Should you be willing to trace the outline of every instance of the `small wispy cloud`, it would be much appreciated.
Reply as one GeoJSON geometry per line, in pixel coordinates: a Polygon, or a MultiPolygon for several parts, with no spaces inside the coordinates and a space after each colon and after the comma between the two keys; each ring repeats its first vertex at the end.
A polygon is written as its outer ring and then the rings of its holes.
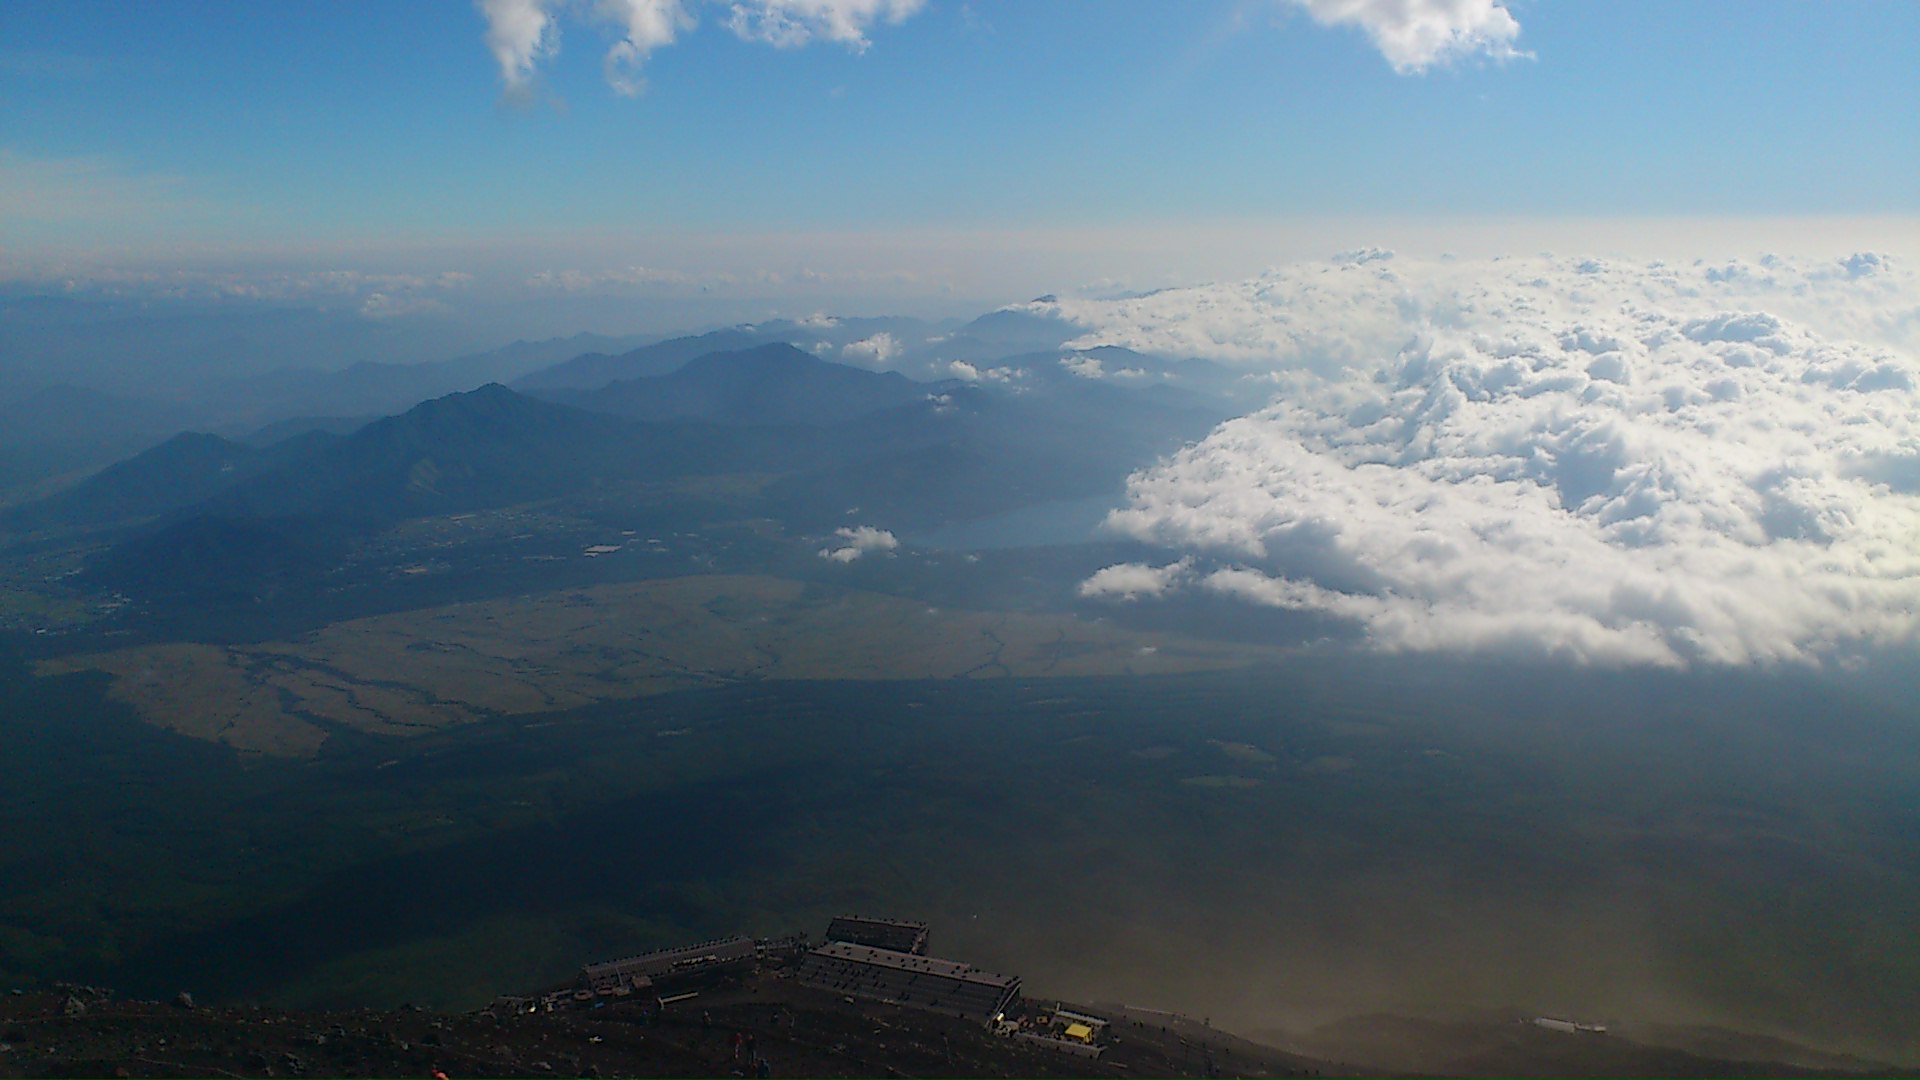
{"type": "Polygon", "coordinates": [[[1188,578],[1192,563],[1191,557],[1174,563],[1156,567],[1141,563],[1126,563],[1111,565],[1098,571],[1079,584],[1077,591],[1081,597],[1130,601],[1145,597],[1158,597],[1166,594],[1188,578]]]}
{"type": "Polygon", "coordinates": [[[900,547],[897,538],[890,531],[870,526],[861,526],[837,528],[835,535],[842,542],[837,546],[830,546],[819,550],[817,554],[821,558],[842,563],[850,563],[869,553],[889,553],[900,547]]]}
{"type": "Polygon", "coordinates": [[[1500,0],[1289,0],[1322,25],[1359,27],[1398,74],[1416,74],[1478,54],[1500,62],[1531,56],[1515,47],[1521,26],[1500,0]]]}
{"type": "Polygon", "coordinates": [[[981,367],[962,360],[953,360],[947,364],[947,373],[952,377],[971,383],[987,382],[1000,383],[1013,383],[1026,378],[1028,374],[1027,370],[1008,366],[988,367],[981,367]]]}
{"type": "Polygon", "coordinates": [[[902,354],[904,348],[891,333],[879,332],[869,337],[845,345],[842,349],[843,356],[876,366],[884,366],[902,354]]]}
{"type": "Polygon", "coordinates": [[[485,40],[499,67],[505,92],[509,99],[524,99],[529,95],[538,63],[557,49],[558,33],[549,0],[478,0],[479,8],[487,24],[485,40]]]}
{"type": "Polygon", "coordinates": [[[742,39],[761,41],[781,48],[802,46],[816,40],[832,41],[863,52],[871,45],[866,30],[878,23],[899,24],[923,8],[925,0],[747,0],[732,3],[726,26],[742,39]]]}
{"type": "MultiPolygon", "coordinates": [[[[559,52],[560,16],[576,14],[619,35],[602,59],[605,79],[614,92],[633,97],[645,91],[642,67],[655,50],[671,45],[698,26],[697,0],[475,0],[487,26],[485,40],[498,65],[505,94],[510,101],[530,101],[540,66],[559,52]]],[[[877,25],[901,23],[925,7],[923,0],[705,0],[728,10],[721,23],[739,38],[788,49],[826,40],[862,53],[872,44],[867,32],[877,25]]]]}
{"type": "Polygon", "coordinates": [[[625,35],[609,49],[602,64],[606,81],[616,92],[626,96],[637,96],[645,89],[645,81],[639,74],[641,66],[654,50],[672,44],[680,33],[694,29],[695,19],[679,0],[598,0],[596,8],[602,18],[617,25],[625,35]]]}

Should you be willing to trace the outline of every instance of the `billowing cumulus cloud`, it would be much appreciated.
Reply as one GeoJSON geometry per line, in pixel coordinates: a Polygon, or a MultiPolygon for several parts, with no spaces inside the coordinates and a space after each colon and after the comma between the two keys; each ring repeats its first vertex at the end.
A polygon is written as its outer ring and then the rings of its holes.
{"type": "Polygon", "coordinates": [[[890,531],[870,526],[861,526],[837,528],[835,536],[842,542],[838,545],[820,549],[817,554],[821,558],[849,564],[867,554],[892,552],[900,546],[897,538],[890,531]]]}
{"type": "MultiPolygon", "coordinates": [[[[1532,653],[1596,662],[1672,665],[1820,662],[1859,650],[1920,645],[1920,446],[1920,368],[1910,344],[1920,306],[1912,277],[1880,256],[1837,261],[1674,266],[1544,258],[1462,263],[1353,262],[1278,270],[1253,283],[1175,291],[1076,312],[1101,337],[1153,339],[1220,360],[1265,356],[1260,375],[1277,384],[1274,402],[1131,479],[1129,505],[1110,515],[1110,528],[1198,557],[1165,580],[1272,606],[1320,611],[1356,621],[1379,647],[1532,653]]],[[[1104,570],[1086,583],[1088,595],[1149,595],[1142,566],[1104,570]]]]}
{"type": "Polygon", "coordinates": [[[1066,343],[1066,348],[1081,351],[1108,344],[1169,357],[1204,357],[1232,365],[1262,368],[1277,365],[1334,368],[1392,351],[1404,341],[1408,288],[1391,269],[1354,263],[1291,265],[1250,281],[1198,289],[1172,289],[1113,300],[1062,297],[1035,301],[1020,308],[1087,327],[1087,333],[1066,343]]]}
{"type": "Polygon", "coordinates": [[[1500,61],[1526,56],[1515,47],[1521,26],[1500,0],[1291,0],[1324,26],[1354,26],[1362,30],[1398,74],[1412,74],[1468,56],[1481,55],[1500,61]]]}
{"type": "MultiPolygon", "coordinates": [[[[485,40],[499,67],[508,98],[523,101],[529,96],[539,65],[558,51],[560,14],[580,14],[619,35],[602,60],[607,83],[618,93],[634,97],[645,90],[641,68],[654,50],[670,45],[697,26],[697,0],[475,0],[487,26],[485,40]]],[[[740,38],[787,49],[823,39],[863,52],[871,45],[867,33],[875,25],[900,23],[923,8],[922,0],[706,0],[727,9],[724,24],[740,38]]]]}

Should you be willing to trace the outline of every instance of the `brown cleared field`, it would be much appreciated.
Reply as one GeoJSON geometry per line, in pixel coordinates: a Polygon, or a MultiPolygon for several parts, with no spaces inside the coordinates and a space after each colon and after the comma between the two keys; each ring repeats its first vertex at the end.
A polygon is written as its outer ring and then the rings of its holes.
{"type": "Polygon", "coordinates": [[[903,679],[1172,674],[1237,666],[1262,657],[1262,650],[1132,632],[1068,616],[945,610],[887,595],[832,590],[759,576],[703,576],[576,589],[509,600],[460,604],[332,624],[300,641],[228,646],[168,644],[50,660],[38,666],[42,676],[101,670],[114,678],[111,693],[157,725],[250,752],[297,757],[315,752],[333,725],[382,734],[417,733],[494,715],[538,713],[731,681],[789,679],[903,679]]]}

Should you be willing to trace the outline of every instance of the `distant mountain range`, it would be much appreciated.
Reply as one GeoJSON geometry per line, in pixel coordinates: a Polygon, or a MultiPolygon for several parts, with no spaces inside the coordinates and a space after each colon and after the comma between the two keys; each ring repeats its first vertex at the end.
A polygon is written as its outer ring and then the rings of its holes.
{"type": "Polygon", "coordinates": [[[736,351],[713,352],[694,359],[668,374],[615,381],[594,390],[555,390],[535,393],[541,397],[595,411],[647,420],[691,418],[732,425],[833,425],[878,411],[922,400],[933,390],[896,372],[876,372],[825,361],[782,341],[736,351]]]}
{"type": "MultiPolygon", "coordinates": [[[[0,503],[26,496],[68,474],[95,471],[185,430],[210,431],[263,446],[305,429],[343,431],[425,400],[526,374],[595,348],[629,348],[647,339],[583,335],[538,342],[524,342],[448,360],[410,364],[365,362],[338,369],[292,368],[242,376],[179,370],[171,383],[150,379],[136,389],[115,392],[54,382],[7,394],[8,384],[0,381],[0,503]]],[[[0,375],[32,377],[7,367],[0,375]]],[[[128,345],[129,354],[139,355],[138,345],[128,345]]]]}
{"type": "Polygon", "coordinates": [[[1074,375],[1048,353],[1023,379],[927,382],[827,361],[782,341],[697,356],[666,375],[620,380],[591,391],[564,388],[521,393],[496,383],[428,400],[398,414],[362,424],[285,426],[298,434],[263,446],[203,433],[179,435],[56,495],[15,508],[0,519],[9,531],[118,528],[120,538],[90,566],[95,580],[140,595],[223,591],[259,597],[278,583],[317,573],[355,542],[406,519],[520,505],[626,498],[618,493],[699,477],[755,476],[754,512],[803,535],[845,525],[850,509],[891,529],[934,528],[1048,503],[1118,493],[1129,473],[1211,429],[1227,412],[1204,394],[1074,375]]]}
{"type": "Polygon", "coordinates": [[[553,498],[611,482],[733,472],[761,467],[794,448],[775,432],[744,438],[713,424],[690,422],[644,424],[526,397],[496,383],[478,389],[435,399],[327,442],[271,471],[246,478],[207,500],[196,512],[258,517],[317,516],[373,525],[429,514],[448,513],[553,498]]]}
{"type": "Polygon", "coordinates": [[[682,337],[643,346],[615,355],[600,351],[587,352],[512,380],[513,388],[523,391],[574,389],[594,390],[618,381],[665,375],[701,356],[713,353],[747,349],[783,339],[743,329],[731,328],[695,336],[682,337]]]}
{"type": "Polygon", "coordinates": [[[535,342],[519,341],[500,348],[439,361],[414,363],[364,362],[338,369],[285,369],[208,386],[197,393],[204,405],[226,415],[251,417],[256,425],[302,416],[377,416],[396,412],[424,400],[474,388],[490,382],[506,382],[595,350],[629,349],[651,340],[647,338],[579,334],[535,342]]]}
{"type": "MultiPolygon", "coordinates": [[[[1064,349],[1083,327],[1017,306],[964,321],[933,322],[903,317],[782,319],[667,339],[586,334],[509,345],[439,361],[318,364],[244,373],[250,342],[300,342],[287,356],[318,357],[334,344],[347,356],[364,347],[379,356],[401,345],[405,336],[364,335],[331,316],[290,311],[280,316],[218,316],[197,330],[190,311],[162,319],[109,304],[28,300],[0,302],[0,342],[15,341],[30,355],[36,336],[84,326],[89,361],[66,370],[88,381],[108,370],[144,373],[110,390],[58,383],[62,368],[43,361],[4,367],[13,384],[0,383],[0,506],[30,502],[183,431],[205,432],[263,448],[309,430],[342,435],[421,402],[497,382],[556,403],[642,420],[699,419],[730,426],[794,425],[833,426],[965,382],[1026,394],[1100,382],[1130,389],[1168,386],[1167,407],[1208,409],[1248,396],[1244,386],[1214,364],[1162,360],[1116,348],[1064,349]],[[172,354],[183,349],[213,349],[222,359],[176,364],[172,354]],[[733,364],[711,357],[750,352],[757,358],[733,364]],[[217,341],[205,339],[215,328],[229,333],[217,341]]],[[[128,504],[144,512],[152,499],[128,504]]]]}
{"type": "Polygon", "coordinates": [[[311,432],[263,449],[205,433],[182,433],[153,448],[110,466],[66,491],[7,513],[1,519],[14,528],[35,528],[55,525],[92,526],[150,518],[202,502],[256,475],[311,454],[334,437],[311,432]]]}

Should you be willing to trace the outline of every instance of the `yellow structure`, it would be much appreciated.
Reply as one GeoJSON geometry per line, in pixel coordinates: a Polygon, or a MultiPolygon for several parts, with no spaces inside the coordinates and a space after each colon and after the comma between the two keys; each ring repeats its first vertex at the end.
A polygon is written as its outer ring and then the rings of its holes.
{"type": "Polygon", "coordinates": [[[1066,1038],[1085,1043],[1091,1043],[1093,1036],[1093,1029],[1086,1024],[1075,1022],[1068,1025],[1063,1033],[1066,1038]]]}

